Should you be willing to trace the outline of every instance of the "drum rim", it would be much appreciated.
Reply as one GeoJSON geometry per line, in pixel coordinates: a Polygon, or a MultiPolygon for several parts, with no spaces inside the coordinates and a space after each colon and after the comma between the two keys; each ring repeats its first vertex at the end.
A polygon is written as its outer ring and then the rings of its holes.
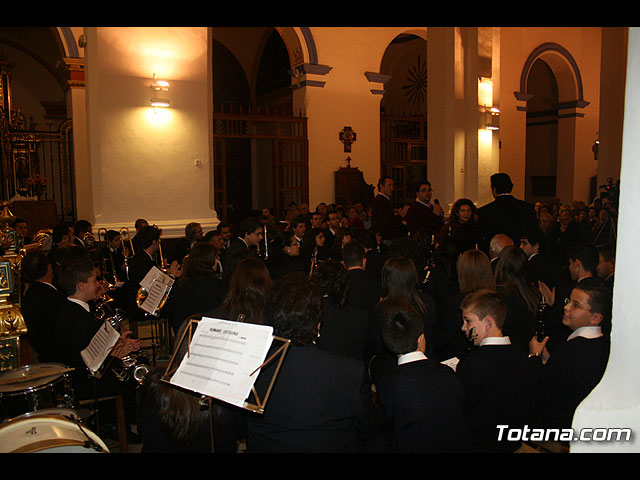
{"type": "MultiPolygon", "coordinates": [[[[106,443],[94,432],[83,424],[80,418],[72,420],[63,415],[49,414],[26,417],[15,417],[0,424],[0,431],[21,423],[33,422],[35,420],[50,419],[57,420],[76,427],[89,439],[101,448],[103,453],[110,453],[106,443]]],[[[49,445],[49,448],[64,446],[81,446],[85,444],[85,441],[70,439],[59,438],[53,439],[40,440],[7,452],[8,453],[30,453],[42,450],[42,448],[35,450],[32,448],[37,445],[49,445]]]]}
{"type": "MultiPolygon", "coordinates": [[[[51,380],[45,381],[39,385],[25,387],[19,390],[5,391],[0,391],[0,398],[7,396],[16,396],[35,392],[44,388],[48,388],[61,381],[68,378],[68,372],[55,373],[55,372],[50,375],[56,377],[51,380]]],[[[20,369],[25,369],[36,366],[45,365],[55,365],[67,369],[66,365],[58,363],[44,363],[40,364],[31,364],[18,367],[5,373],[9,373],[14,372],[20,369]]],[[[3,375],[0,375],[1,379],[3,375]]]]}

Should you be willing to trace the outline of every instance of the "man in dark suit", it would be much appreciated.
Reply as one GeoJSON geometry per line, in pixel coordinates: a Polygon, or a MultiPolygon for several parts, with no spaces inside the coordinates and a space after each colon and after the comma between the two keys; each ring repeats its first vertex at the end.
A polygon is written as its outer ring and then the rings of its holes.
{"type": "Polygon", "coordinates": [[[392,195],[394,186],[393,179],[388,176],[384,176],[378,182],[378,187],[379,193],[374,199],[371,208],[371,214],[372,228],[381,234],[383,241],[388,243],[392,240],[400,236],[399,226],[401,222],[401,218],[406,214],[408,207],[404,207],[399,215],[395,215],[392,204],[392,195]]]}
{"type": "Polygon", "coordinates": [[[491,189],[494,201],[482,207],[478,210],[479,217],[478,224],[483,234],[484,242],[483,250],[488,253],[488,243],[493,236],[499,233],[504,233],[511,237],[515,245],[518,245],[523,232],[537,227],[537,220],[534,205],[516,198],[511,195],[513,184],[508,174],[504,173],[497,173],[491,176],[491,189]]]}
{"type": "Polygon", "coordinates": [[[409,205],[405,218],[410,235],[414,235],[420,229],[426,228],[438,235],[443,224],[443,212],[442,207],[438,204],[431,204],[431,199],[433,190],[430,182],[424,180],[417,184],[415,193],[417,198],[409,205]]]}
{"type": "Polygon", "coordinates": [[[576,408],[600,381],[606,368],[610,349],[611,293],[601,280],[596,278],[585,278],[574,287],[564,309],[563,323],[571,329],[572,333],[565,342],[558,346],[551,353],[545,348],[549,337],[540,342],[533,338],[529,346],[531,360],[540,369],[541,379],[538,403],[539,407],[537,425],[542,428],[570,428],[576,408]]]}
{"type": "Polygon", "coordinates": [[[477,348],[462,358],[457,367],[457,373],[465,388],[465,417],[472,436],[472,450],[478,452],[506,453],[515,451],[521,447],[521,441],[499,440],[496,425],[508,425],[512,428],[521,428],[530,423],[534,409],[533,398],[535,388],[532,371],[525,353],[511,344],[509,337],[503,335],[502,330],[506,316],[506,305],[497,293],[487,290],[481,290],[466,296],[461,303],[463,323],[462,330],[477,348]]]}
{"type": "MultiPolygon", "coordinates": [[[[108,367],[100,378],[90,375],[81,354],[91,342],[94,336],[104,323],[97,319],[91,310],[90,303],[97,299],[103,290],[97,278],[98,272],[89,256],[69,255],[61,262],[58,277],[59,282],[68,296],[62,303],[55,321],[55,330],[52,338],[51,361],[75,368],[71,375],[76,399],[80,400],[119,395],[124,395],[125,415],[129,422],[133,421],[135,414],[135,390],[117,379],[108,367]]],[[[105,362],[110,362],[110,356],[120,359],[140,349],[142,341],[130,337],[131,332],[121,332],[119,340],[111,350],[105,362]]]]}
{"type": "Polygon", "coordinates": [[[376,393],[382,409],[390,425],[391,449],[396,452],[456,452],[468,450],[470,446],[470,437],[463,414],[464,390],[458,377],[450,368],[425,356],[425,341],[422,322],[416,315],[402,310],[387,312],[381,326],[382,337],[387,348],[397,355],[397,365],[380,375],[376,384],[376,393]]]}
{"type": "Polygon", "coordinates": [[[258,218],[250,217],[241,222],[239,227],[238,236],[230,245],[227,249],[223,250],[222,258],[221,258],[225,275],[231,276],[235,265],[236,254],[233,252],[242,251],[256,255],[258,247],[263,240],[264,236],[264,227],[258,218]]]}
{"type": "Polygon", "coordinates": [[[54,321],[66,297],[64,293],[58,290],[54,285],[54,272],[47,256],[39,252],[34,252],[26,255],[22,261],[22,275],[28,287],[22,299],[21,310],[28,329],[27,338],[31,347],[36,351],[38,362],[51,362],[51,342],[55,329],[54,321]]]}

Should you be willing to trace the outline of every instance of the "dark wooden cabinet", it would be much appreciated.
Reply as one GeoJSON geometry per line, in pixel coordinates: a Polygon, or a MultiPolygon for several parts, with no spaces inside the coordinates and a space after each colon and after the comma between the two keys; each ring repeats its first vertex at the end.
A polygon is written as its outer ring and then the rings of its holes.
{"type": "Polygon", "coordinates": [[[341,205],[345,208],[358,202],[362,202],[365,206],[370,205],[374,197],[374,186],[366,183],[362,172],[356,167],[341,167],[334,173],[335,191],[335,203],[341,205]]]}

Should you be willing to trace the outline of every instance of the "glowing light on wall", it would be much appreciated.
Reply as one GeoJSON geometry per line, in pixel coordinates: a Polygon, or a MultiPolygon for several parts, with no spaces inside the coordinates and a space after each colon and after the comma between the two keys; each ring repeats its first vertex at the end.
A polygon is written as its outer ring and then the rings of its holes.
{"type": "Polygon", "coordinates": [[[482,129],[491,130],[499,130],[499,118],[500,112],[499,108],[493,106],[493,83],[490,78],[480,77],[478,84],[478,95],[479,109],[481,114],[480,117],[479,127],[482,129]]]}
{"type": "Polygon", "coordinates": [[[157,79],[155,72],[153,75],[153,80],[151,85],[151,89],[153,93],[153,96],[150,101],[152,107],[157,108],[166,108],[170,107],[170,99],[168,98],[169,86],[169,82],[165,80],[157,79]]]}

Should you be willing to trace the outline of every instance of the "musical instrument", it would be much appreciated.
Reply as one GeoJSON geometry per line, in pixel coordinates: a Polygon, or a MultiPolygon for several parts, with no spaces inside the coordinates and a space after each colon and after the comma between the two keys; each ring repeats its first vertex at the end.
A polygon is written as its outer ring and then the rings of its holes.
{"type": "Polygon", "coordinates": [[[542,296],[541,300],[540,300],[536,317],[536,340],[541,343],[545,337],[544,312],[547,305],[544,296],[542,296]]]}
{"type": "Polygon", "coordinates": [[[7,453],[110,453],[106,444],[93,432],[83,425],[75,411],[68,409],[50,409],[27,414],[14,418],[0,425],[0,453],[7,453]]]}
{"type": "Polygon", "coordinates": [[[466,352],[470,352],[474,348],[475,344],[475,340],[477,339],[478,335],[476,332],[476,328],[474,326],[469,332],[467,336],[467,340],[466,344],[465,349],[466,352]]]}
{"type": "Polygon", "coordinates": [[[70,408],[74,402],[74,396],[68,369],[65,365],[54,363],[41,363],[43,364],[26,365],[0,374],[0,415],[2,419],[8,419],[23,414],[43,409],[62,407],[70,408]]]}

